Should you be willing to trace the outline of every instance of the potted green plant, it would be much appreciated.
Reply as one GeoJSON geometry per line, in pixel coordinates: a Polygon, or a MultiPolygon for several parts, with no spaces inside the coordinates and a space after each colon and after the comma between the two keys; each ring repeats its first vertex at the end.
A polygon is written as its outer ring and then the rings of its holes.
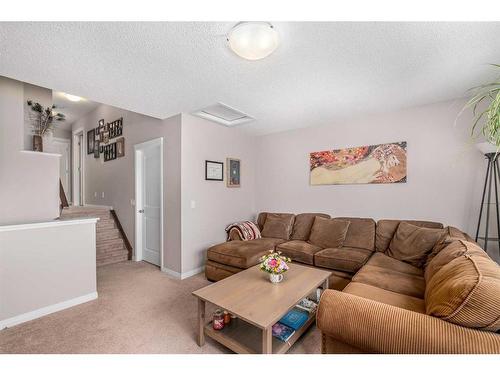
{"type": "MultiPolygon", "coordinates": [[[[497,151],[500,149],[500,76],[496,81],[484,84],[471,89],[473,96],[465,105],[464,109],[471,108],[474,116],[474,121],[471,130],[471,134],[474,138],[478,132],[483,135],[487,142],[493,145],[497,151]],[[487,104],[486,109],[482,106],[487,104]]],[[[490,64],[496,68],[500,68],[500,64],[490,64]]]]}
{"type": "Polygon", "coordinates": [[[33,138],[33,151],[43,152],[43,136],[47,134],[48,132],[53,130],[54,126],[54,121],[65,121],[65,115],[59,112],[55,112],[56,106],[54,105],[45,108],[39,103],[28,99],[27,104],[31,110],[30,119],[32,124],[33,138]]]}

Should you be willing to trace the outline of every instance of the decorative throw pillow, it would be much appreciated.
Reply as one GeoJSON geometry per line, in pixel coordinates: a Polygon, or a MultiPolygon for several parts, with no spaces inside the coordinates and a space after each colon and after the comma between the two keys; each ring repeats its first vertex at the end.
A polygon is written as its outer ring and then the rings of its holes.
{"type": "Polygon", "coordinates": [[[399,260],[406,262],[420,268],[422,268],[425,263],[427,256],[431,251],[435,245],[446,232],[442,229],[434,229],[419,227],[402,221],[398,226],[395,234],[390,243],[387,251],[387,255],[399,260]]]}
{"type": "Polygon", "coordinates": [[[289,240],[291,233],[295,216],[293,214],[267,213],[265,222],[263,228],[261,232],[262,237],[271,238],[277,238],[287,240],[289,240]]]}
{"type": "MultiPolygon", "coordinates": [[[[492,331],[500,331],[500,267],[486,255],[484,251],[474,244],[466,241],[460,241],[461,245],[465,248],[465,252],[441,267],[430,278],[426,286],[425,297],[426,313],[440,318],[449,322],[467,327],[492,331]]],[[[438,261],[438,255],[432,262],[438,261]]],[[[445,248],[440,254],[445,254],[445,248]]]]}
{"type": "Polygon", "coordinates": [[[324,248],[342,248],[350,223],[351,222],[337,219],[328,219],[316,216],[311,231],[308,242],[314,245],[324,248]]]}

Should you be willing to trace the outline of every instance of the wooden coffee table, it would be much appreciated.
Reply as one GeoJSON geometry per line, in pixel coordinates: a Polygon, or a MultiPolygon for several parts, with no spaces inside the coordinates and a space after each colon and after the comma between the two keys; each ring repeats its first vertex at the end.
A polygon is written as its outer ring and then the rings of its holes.
{"type": "Polygon", "coordinates": [[[328,279],[332,272],[292,263],[288,272],[284,273],[284,280],[278,284],[272,284],[269,280],[269,275],[259,269],[258,265],[238,273],[192,293],[198,298],[198,345],[203,346],[205,342],[205,334],[235,352],[247,354],[259,353],[272,354],[281,354],[286,352],[309,327],[315,320],[314,313],[303,326],[291,336],[287,343],[272,337],[272,326],[302,299],[315,291],[321,285],[325,291],[328,287],[328,279]],[[236,316],[229,325],[220,330],[214,330],[211,323],[205,320],[205,302],[211,303],[236,316]]]}

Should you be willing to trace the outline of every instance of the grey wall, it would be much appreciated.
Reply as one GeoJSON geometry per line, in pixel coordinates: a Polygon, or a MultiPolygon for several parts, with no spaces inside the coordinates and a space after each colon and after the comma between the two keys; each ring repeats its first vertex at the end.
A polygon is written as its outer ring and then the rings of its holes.
{"type": "Polygon", "coordinates": [[[12,228],[0,227],[0,321],[4,321],[33,311],[88,295],[96,292],[96,279],[95,222],[88,220],[84,223],[56,222],[40,227],[24,229],[17,227],[12,228]]]}
{"type": "Polygon", "coordinates": [[[463,105],[462,101],[451,101],[392,113],[366,116],[334,123],[329,126],[305,128],[261,137],[258,144],[257,195],[257,211],[310,212],[324,212],[337,216],[354,216],[380,218],[405,218],[434,220],[459,227],[471,233],[476,217],[480,197],[478,193],[484,173],[484,158],[472,144],[469,137],[471,120],[469,115],[461,116],[455,125],[457,115],[463,105]],[[407,141],[407,183],[395,184],[331,185],[313,186],[309,184],[309,152],[390,142],[407,141]]]}
{"type": "Polygon", "coordinates": [[[114,208],[128,238],[133,246],[135,238],[135,208],[131,202],[135,197],[134,174],[134,156],[133,145],[160,137],[164,137],[164,164],[165,168],[164,179],[165,224],[164,231],[164,266],[179,273],[181,266],[180,253],[181,235],[180,206],[181,122],[181,115],[164,120],[157,119],[107,105],[100,105],[96,109],[80,119],[73,124],[73,132],[81,128],[85,129],[84,142],[86,142],[86,131],[98,126],[98,120],[103,119],[108,123],[123,116],[123,136],[125,140],[125,156],[105,163],[102,154],[98,160],[92,155],[85,154],[84,160],[85,180],[85,204],[109,205],[114,208]]]}
{"type": "Polygon", "coordinates": [[[234,221],[254,219],[255,203],[256,138],[245,134],[237,128],[228,128],[206,120],[186,114],[182,114],[182,272],[188,272],[203,266],[206,254],[206,249],[211,245],[225,241],[225,226],[234,221]],[[226,183],[226,157],[241,159],[241,188],[227,188],[226,183]],[[205,160],[219,161],[224,162],[224,181],[205,181],[205,160]],[[190,207],[193,200],[195,204],[195,208],[190,207]]]}
{"type": "Polygon", "coordinates": [[[51,220],[59,216],[59,158],[51,155],[23,151],[25,144],[25,89],[23,83],[0,76],[0,214],[0,224],[7,224],[36,221],[51,220]]]}

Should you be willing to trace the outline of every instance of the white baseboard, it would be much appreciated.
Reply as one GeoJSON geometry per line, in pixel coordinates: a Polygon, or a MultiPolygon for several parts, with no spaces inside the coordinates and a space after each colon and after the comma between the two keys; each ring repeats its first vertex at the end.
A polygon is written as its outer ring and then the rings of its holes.
{"type": "Polygon", "coordinates": [[[98,292],[94,292],[88,294],[42,308],[19,315],[0,321],[0,330],[5,328],[14,326],[31,320],[36,319],[49,314],[62,310],[87,302],[98,298],[98,292]]]}
{"type": "Polygon", "coordinates": [[[84,204],[83,208],[84,207],[93,208],[91,207],[100,208],[105,208],[109,210],[113,210],[113,208],[114,207],[105,205],[91,204],[84,204]]]}
{"type": "Polygon", "coordinates": [[[204,271],[205,266],[203,266],[186,272],[180,273],[172,270],[165,267],[162,268],[161,271],[177,279],[181,279],[182,280],[200,273],[204,271]]]}

